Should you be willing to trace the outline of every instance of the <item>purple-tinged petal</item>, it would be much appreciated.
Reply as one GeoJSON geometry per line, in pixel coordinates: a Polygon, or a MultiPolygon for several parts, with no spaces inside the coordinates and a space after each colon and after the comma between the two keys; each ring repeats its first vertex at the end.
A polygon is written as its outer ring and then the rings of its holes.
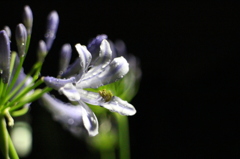
{"type": "Polygon", "coordinates": [[[94,74],[93,72],[92,76],[84,78],[79,82],[78,81],[76,85],[78,89],[84,88],[97,88],[101,86],[115,82],[120,79],[122,78],[128,73],[129,69],[129,65],[125,58],[121,57],[117,57],[119,58],[116,58],[108,65],[104,71],[98,74],[94,74]]]}
{"type": "Polygon", "coordinates": [[[0,74],[2,74],[1,76],[4,83],[8,83],[9,79],[9,75],[10,59],[10,41],[8,36],[5,30],[1,30],[3,31],[0,31],[0,74]]]}
{"type": "Polygon", "coordinates": [[[66,84],[62,87],[59,89],[59,93],[61,93],[65,95],[70,101],[79,101],[80,99],[80,94],[78,92],[76,87],[71,83],[68,83],[66,84]]]}
{"type": "Polygon", "coordinates": [[[26,29],[24,25],[20,23],[21,24],[18,24],[16,28],[16,32],[15,35],[17,44],[19,57],[23,57],[25,54],[26,45],[27,39],[27,33],[26,29]]]}
{"type": "MultiPolygon", "coordinates": [[[[91,54],[86,48],[86,47],[79,44],[76,44],[75,46],[78,52],[80,61],[80,65],[82,69],[81,68],[81,72],[79,72],[80,75],[84,75],[87,70],[92,58],[91,54]]],[[[82,76],[78,77],[81,78],[81,77],[82,76]]]]}
{"type": "Polygon", "coordinates": [[[23,22],[26,27],[27,31],[27,34],[30,35],[32,31],[33,21],[33,16],[31,8],[29,6],[25,6],[24,8],[23,17],[23,22]]]}
{"type": "Polygon", "coordinates": [[[75,77],[72,77],[68,79],[60,79],[48,76],[47,77],[43,77],[43,79],[46,85],[56,90],[58,90],[62,87],[68,83],[74,83],[76,82],[75,77]]]}
{"type": "Polygon", "coordinates": [[[111,100],[107,102],[98,94],[100,93],[90,92],[85,90],[79,89],[78,91],[81,96],[81,100],[84,102],[94,105],[99,105],[113,112],[116,112],[122,115],[125,115],[130,116],[135,114],[136,113],[136,109],[130,104],[126,101],[125,101],[118,97],[114,96],[113,96],[111,100]]]}
{"type": "Polygon", "coordinates": [[[67,68],[69,64],[71,58],[72,50],[72,49],[70,44],[64,44],[61,49],[60,55],[59,68],[59,77],[60,75],[60,78],[63,73],[67,68]]]}
{"type": "Polygon", "coordinates": [[[92,68],[85,74],[84,78],[88,78],[94,75],[99,74],[104,71],[109,64],[111,60],[112,56],[112,51],[111,51],[109,43],[108,44],[107,40],[103,40],[100,46],[100,48],[99,57],[94,61],[96,62],[92,63],[92,68]]]}
{"type": "Polygon", "coordinates": [[[56,36],[57,28],[58,30],[59,18],[58,13],[56,11],[52,11],[49,15],[47,21],[47,26],[45,36],[45,40],[47,48],[48,52],[49,51],[56,36]]]}
{"type": "Polygon", "coordinates": [[[125,41],[119,40],[117,40],[114,45],[117,53],[117,56],[125,56],[127,52],[126,46],[124,42],[125,41]]]}
{"type": "Polygon", "coordinates": [[[73,105],[69,103],[64,103],[61,101],[57,99],[46,93],[41,97],[41,103],[45,108],[46,106],[47,110],[53,114],[53,118],[57,121],[61,123],[64,127],[76,136],[79,137],[85,132],[84,130],[82,116],[83,115],[82,110],[82,106],[78,105],[73,105]]]}
{"type": "Polygon", "coordinates": [[[93,61],[92,59],[93,63],[97,57],[98,57],[100,49],[101,42],[105,39],[107,39],[107,35],[103,34],[101,35],[99,35],[92,40],[88,45],[87,48],[91,53],[93,57],[93,61]]]}
{"type": "Polygon", "coordinates": [[[84,68],[81,68],[80,63],[80,59],[78,58],[66,69],[68,70],[64,71],[61,77],[66,78],[68,78],[72,76],[75,76],[81,72],[83,72],[82,69],[84,68]]]}

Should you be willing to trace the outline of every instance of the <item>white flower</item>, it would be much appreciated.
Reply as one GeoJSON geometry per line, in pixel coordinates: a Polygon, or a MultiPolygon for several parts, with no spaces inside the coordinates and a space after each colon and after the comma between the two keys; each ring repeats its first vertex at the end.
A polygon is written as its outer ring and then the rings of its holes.
{"type": "MultiPolygon", "coordinates": [[[[75,46],[79,54],[79,59],[70,66],[62,75],[70,78],[64,79],[59,79],[52,77],[44,77],[44,82],[49,86],[63,94],[72,102],[77,103],[76,109],[72,113],[73,117],[78,112],[79,116],[90,136],[95,136],[98,132],[98,122],[96,117],[89,107],[85,103],[96,105],[106,108],[113,112],[116,112],[122,115],[134,115],[136,112],[135,108],[127,102],[113,95],[107,91],[103,91],[98,93],[85,90],[87,88],[95,88],[115,82],[124,77],[128,73],[129,69],[129,65],[124,57],[119,57],[112,59],[112,52],[109,44],[107,40],[102,40],[100,48],[99,56],[92,61],[92,55],[85,46],[78,44],[75,46]],[[77,67],[77,62],[80,67],[78,67],[77,74],[74,73],[77,67]]],[[[56,108],[60,108],[63,103],[59,101],[48,95],[43,95],[43,101],[45,105],[56,108]],[[57,105],[56,102],[61,104],[57,105]]],[[[71,113],[65,113],[65,117],[68,116],[67,118],[71,118],[71,113]]],[[[61,118],[62,123],[66,123],[68,121],[64,121],[63,122],[61,118]]],[[[56,110],[53,111],[56,117],[56,110]]]]}

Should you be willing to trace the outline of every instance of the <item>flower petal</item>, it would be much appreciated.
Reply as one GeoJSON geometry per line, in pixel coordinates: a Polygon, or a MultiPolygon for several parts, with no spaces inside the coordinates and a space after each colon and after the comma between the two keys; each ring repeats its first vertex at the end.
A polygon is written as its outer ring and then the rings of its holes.
{"type": "Polygon", "coordinates": [[[75,86],[71,83],[68,83],[66,84],[62,87],[59,89],[59,93],[61,93],[65,95],[70,101],[76,101],[80,100],[80,95],[77,90],[75,86]]]}
{"type": "Polygon", "coordinates": [[[98,121],[95,115],[92,111],[84,102],[80,101],[79,102],[79,103],[82,107],[81,106],[82,110],[82,118],[84,126],[88,132],[90,136],[94,136],[98,134],[98,121]]]}
{"type": "Polygon", "coordinates": [[[46,93],[41,97],[41,104],[45,107],[46,107],[48,111],[52,113],[55,120],[59,122],[72,133],[76,136],[80,137],[79,136],[84,132],[82,117],[83,113],[82,112],[82,106],[78,105],[76,105],[76,106],[69,103],[64,103],[61,101],[57,99],[46,93]]]}
{"type": "Polygon", "coordinates": [[[82,69],[81,70],[79,73],[78,79],[79,77],[79,80],[84,73],[85,75],[86,70],[87,70],[92,58],[91,54],[87,49],[85,46],[78,44],[75,45],[75,46],[79,54],[80,65],[82,69]]]}
{"type": "Polygon", "coordinates": [[[136,113],[136,109],[130,104],[126,101],[125,101],[118,97],[115,96],[114,95],[110,101],[106,102],[105,101],[98,93],[86,91],[86,90],[79,89],[78,91],[81,96],[81,100],[87,103],[94,105],[99,105],[113,112],[116,112],[122,115],[125,115],[130,116],[135,114],[136,113]]]}
{"type": "Polygon", "coordinates": [[[90,78],[95,75],[98,74],[99,74],[104,71],[109,64],[111,60],[112,56],[112,52],[109,44],[107,41],[108,40],[103,40],[100,46],[100,48],[99,57],[92,63],[93,67],[85,74],[84,78],[90,78]]]}
{"type": "Polygon", "coordinates": [[[95,38],[88,44],[87,48],[91,53],[93,57],[92,59],[94,59],[91,61],[95,61],[95,60],[98,56],[99,55],[100,47],[99,47],[104,39],[107,39],[107,35],[104,34],[96,36],[96,38],[95,38]]]}
{"type": "Polygon", "coordinates": [[[120,79],[123,78],[124,74],[125,76],[129,70],[129,65],[125,58],[121,57],[117,57],[119,58],[116,58],[108,65],[104,71],[98,74],[94,74],[94,72],[91,77],[85,77],[80,81],[78,81],[76,85],[78,89],[85,88],[97,88],[103,85],[109,84],[110,83],[115,82],[120,79]]]}
{"type": "Polygon", "coordinates": [[[102,106],[107,109],[108,109],[113,112],[116,112],[122,115],[131,116],[135,114],[136,113],[136,109],[130,104],[126,101],[125,101],[118,97],[114,96],[111,101],[101,104],[101,106],[102,106]]]}
{"type": "Polygon", "coordinates": [[[83,72],[81,67],[80,64],[80,59],[78,58],[66,69],[68,70],[64,71],[61,77],[66,78],[70,78],[68,77],[75,76],[77,74],[79,74],[79,72],[83,72]]]}
{"type": "Polygon", "coordinates": [[[43,77],[43,79],[46,85],[56,90],[58,90],[66,84],[69,83],[75,83],[76,81],[75,77],[72,77],[68,79],[60,79],[48,76],[47,77],[43,77]]]}
{"type": "Polygon", "coordinates": [[[78,89],[78,91],[81,97],[81,100],[87,103],[94,105],[102,105],[100,104],[104,102],[104,100],[100,94],[98,93],[87,91],[82,89],[78,89]]]}

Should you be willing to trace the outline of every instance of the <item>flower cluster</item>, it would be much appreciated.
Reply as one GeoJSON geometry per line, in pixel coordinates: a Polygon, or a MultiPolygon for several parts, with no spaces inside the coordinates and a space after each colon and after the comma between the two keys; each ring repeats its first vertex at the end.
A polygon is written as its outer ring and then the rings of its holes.
{"type": "MultiPolygon", "coordinates": [[[[23,23],[18,24],[15,32],[15,36],[17,47],[17,51],[11,51],[10,47],[11,35],[11,30],[7,25],[0,32],[0,121],[0,129],[0,135],[3,155],[9,159],[8,145],[11,144],[7,137],[5,119],[6,118],[9,126],[14,126],[14,121],[12,116],[18,116],[26,114],[29,108],[30,103],[40,98],[41,103],[52,113],[54,118],[65,126],[70,131],[75,135],[79,136],[83,133],[87,132],[91,137],[97,135],[99,126],[98,121],[94,113],[88,105],[100,106],[118,114],[126,116],[134,115],[136,112],[135,108],[129,103],[116,96],[117,92],[113,92],[108,88],[111,84],[122,80],[124,76],[128,74],[129,70],[129,64],[125,57],[116,54],[124,47],[119,47],[107,39],[107,35],[102,34],[97,36],[86,46],[77,43],[75,46],[79,56],[72,64],[70,64],[72,49],[71,44],[64,44],[61,49],[59,60],[59,73],[57,77],[46,76],[42,77],[39,76],[46,56],[49,52],[56,36],[59,22],[59,17],[57,11],[52,11],[47,18],[47,27],[44,40],[40,40],[37,52],[37,60],[28,74],[24,74],[23,64],[27,55],[31,37],[33,21],[33,17],[32,12],[29,6],[24,6],[23,23]],[[49,93],[53,89],[68,98],[69,103],[65,103],[55,97],[49,93]],[[45,88],[38,88],[43,82],[47,85],[45,88]]],[[[127,77],[128,84],[124,83],[126,91],[133,90],[132,86],[137,77],[135,75],[127,77]]],[[[14,152],[10,154],[10,157],[14,152]]]]}

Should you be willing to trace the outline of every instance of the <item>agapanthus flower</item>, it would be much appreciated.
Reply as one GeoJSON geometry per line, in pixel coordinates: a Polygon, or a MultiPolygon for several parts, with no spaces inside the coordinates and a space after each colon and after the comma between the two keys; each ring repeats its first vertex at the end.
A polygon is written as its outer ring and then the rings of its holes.
{"type": "Polygon", "coordinates": [[[11,144],[6,124],[7,120],[9,126],[14,126],[14,121],[12,116],[18,116],[26,114],[31,103],[41,97],[41,102],[53,115],[56,120],[60,122],[70,131],[75,135],[79,136],[87,131],[90,136],[95,136],[98,132],[98,120],[94,113],[87,104],[99,106],[103,107],[111,111],[127,116],[135,115],[136,109],[129,103],[116,96],[115,93],[108,89],[101,89],[102,87],[116,82],[124,77],[129,71],[129,64],[123,56],[114,56],[112,50],[106,35],[99,35],[90,42],[87,47],[78,43],[75,46],[79,56],[70,66],[69,63],[71,59],[72,49],[70,44],[64,44],[61,49],[59,71],[57,78],[48,76],[40,78],[40,73],[46,56],[49,52],[55,39],[59,22],[58,12],[52,10],[47,19],[47,28],[44,36],[44,40],[40,40],[37,52],[37,60],[30,71],[26,74],[24,73],[23,64],[27,55],[31,37],[33,20],[32,12],[29,6],[24,6],[23,23],[18,24],[15,31],[15,37],[17,48],[17,52],[10,50],[11,29],[6,25],[0,32],[0,126],[1,130],[0,133],[1,149],[5,158],[11,158],[14,153],[14,148],[9,149],[9,143],[11,144]],[[65,103],[49,94],[52,89],[56,90],[67,97],[70,103],[65,103]],[[49,87],[41,88],[37,87],[44,82],[49,87]],[[98,91],[89,91],[95,89],[98,91]]]}
{"type": "MultiPolygon", "coordinates": [[[[95,44],[91,45],[95,47],[100,44],[100,48],[99,55],[93,62],[92,59],[92,55],[84,45],[76,44],[75,46],[79,54],[79,59],[75,61],[77,61],[80,68],[77,73],[68,73],[70,72],[74,72],[73,70],[76,64],[77,63],[73,63],[62,75],[69,77],[65,79],[60,79],[52,77],[44,77],[44,82],[49,86],[63,94],[71,101],[76,104],[75,108],[78,107],[81,113],[81,120],[89,135],[94,136],[98,133],[98,122],[96,117],[94,113],[89,108],[85,103],[93,105],[98,105],[107,109],[113,112],[116,112],[122,115],[134,115],[136,112],[135,108],[132,105],[118,97],[113,95],[110,91],[106,90],[102,90],[97,93],[85,90],[88,88],[96,88],[115,82],[120,79],[121,79],[128,73],[129,69],[129,65],[124,57],[119,57],[112,59],[112,52],[109,44],[107,40],[101,38],[101,42],[99,44],[99,40],[95,39],[95,44]]],[[[52,103],[56,102],[60,103],[60,101],[53,98],[45,94],[43,101],[46,105],[53,105],[50,107],[54,108],[57,106],[52,103]]],[[[74,123],[76,120],[70,115],[66,118],[72,119],[74,123]]],[[[60,116],[59,113],[54,113],[57,118],[60,116]]],[[[67,113],[62,112],[63,116],[67,117],[67,113]]],[[[69,125],[65,120],[65,124],[69,125]]]]}

